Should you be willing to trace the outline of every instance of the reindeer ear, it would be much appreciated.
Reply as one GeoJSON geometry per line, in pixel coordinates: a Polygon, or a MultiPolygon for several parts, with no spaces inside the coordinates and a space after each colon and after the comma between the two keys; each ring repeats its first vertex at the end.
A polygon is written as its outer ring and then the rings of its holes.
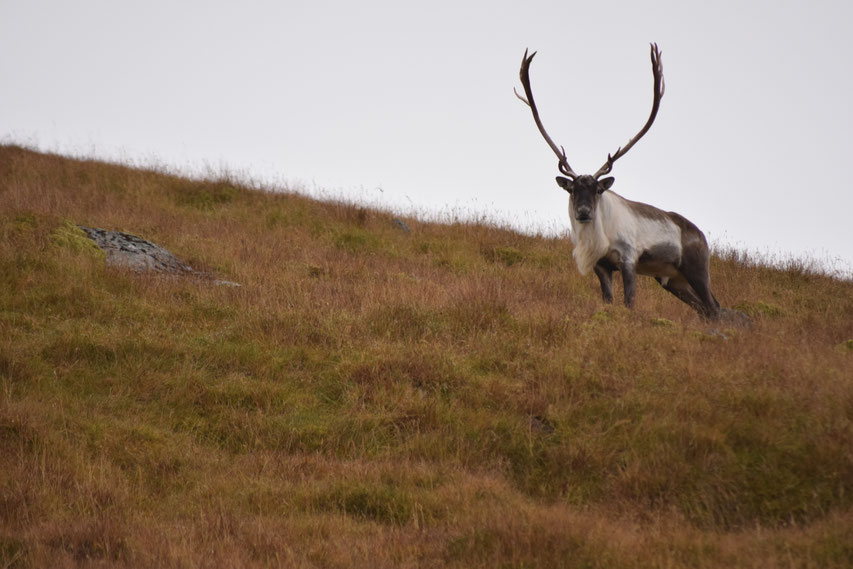
{"type": "Polygon", "coordinates": [[[573,184],[572,180],[568,178],[557,176],[556,179],[557,184],[566,191],[571,194],[572,190],[573,184]]]}
{"type": "Polygon", "coordinates": [[[598,181],[599,187],[599,193],[604,191],[610,189],[615,181],[615,177],[608,177],[598,181]]]}

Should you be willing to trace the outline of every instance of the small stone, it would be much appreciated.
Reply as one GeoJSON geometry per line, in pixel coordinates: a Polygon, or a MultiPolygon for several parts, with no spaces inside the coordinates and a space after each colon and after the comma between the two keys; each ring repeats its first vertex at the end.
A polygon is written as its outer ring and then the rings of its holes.
{"type": "Polygon", "coordinates": [[[712,337],[717,337],[722,339],[723,340],[729,340],[729,336],[717,329],[711,329],[708,331],[708,335],[712,337]]]}
{"type": "Polygon", "coordinates": [[[752,326],[752,319],[743,311],[735,309],[731,309],[720,307],[720,321],[725,324],[737,327],[748,328],[752,326]]]}
{"type": "Polygon", "coordinates": [[[411,231],[410,227],[403,221],[399,219],[395,218],[393,220],[392,218],[392,223],[399,229],[407,233],[410,233],[411,231]]]}
{"type": "Polygon", "coordinates": [[[540,415],[530,416],[529,421],[530,427],[534,430],[548,435],[553,434],[556,430],[552,422],[545,417],[540,415]]]}

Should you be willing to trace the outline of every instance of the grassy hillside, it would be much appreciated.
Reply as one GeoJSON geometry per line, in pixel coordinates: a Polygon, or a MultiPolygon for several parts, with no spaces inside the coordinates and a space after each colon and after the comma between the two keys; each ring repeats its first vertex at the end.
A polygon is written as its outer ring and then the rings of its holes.
{"type": "Polygon", "coordinates": [[[753,329],[715,332],[650,279],[640,279],[636,311],[601,305],[596,279],[576,274],[567,240],[526,236],[482,224],[425,224],[410,219],[411,234],[396,228],[390,215],[349,205],[250,190],[226,179],[197,182],[100,162],[72,160],[5,145],[0,153],[0,567],[148,566],[187,567],[853,567],[853,285],[792,266],[783,271],[747,265],[734,253],[712,259],[712,284],[719,300],[753,315],[753,329]],[[217,286],[209,279],[145,276],[109,269],[72,224],[124,230],[163,245],[193,266],[243,286],[217,286]]]}

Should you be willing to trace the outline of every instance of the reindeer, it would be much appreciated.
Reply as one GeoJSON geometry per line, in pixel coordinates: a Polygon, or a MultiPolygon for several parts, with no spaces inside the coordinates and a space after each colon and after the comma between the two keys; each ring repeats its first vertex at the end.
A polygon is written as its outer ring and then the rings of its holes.
{"type": "Polygon", "coordinates": [[[655,120],[665,88],[660,51],[657,44],[651,44],[651,59],[654,82],[654,96],[651,114],[642,129],[614,154],[608,154],[607,160],[594,175],[577,175],[570,167],[563,147],[557,147],[544,128],[533,97],[529,75],[529,67],[536,53],[529,55],[526,49],[519,75],[527,98],[515,91],[515,95],[531,109],[536,126],[558,159],[558,169],[563,175],[556,178],[557,184],[570,195],[569,211],[574,247],[573,255],[580,273],[585,276],[592,269],[600,281],[603,301],[613,303],[612,273],[617,270],[622,273],[625,306],[633,309],[637,274],[654,277],[665,289],[697,311],[703,319],[718,320],[722,311],[710,288],[709,267],[709,250],[705,236],[693,223],[676,213],[663,211],[650,205],[628,200],[610,190],[614,182],[614,177],[602,177],[610,172],[614,162],[623,156],[645,135],[655,120]]]}

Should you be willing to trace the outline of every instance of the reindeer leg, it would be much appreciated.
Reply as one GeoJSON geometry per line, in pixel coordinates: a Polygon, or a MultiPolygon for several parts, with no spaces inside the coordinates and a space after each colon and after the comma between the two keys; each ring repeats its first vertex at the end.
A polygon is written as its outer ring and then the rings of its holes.
{"type": "Polygon", "coordinates": [[[681,271],[698,299],[701,303],[701,309],[696,309],[703,318],[710,320],[718,320],[720,315],[720,306],[710,289],[709,261],[706,249],[704,255],[698,254],[686,254],[682,261],[681,271]]]}
{"type": "Polygon", "coordinates": [[[612,278],[613,268],[610,264],[606,264],[602,261],[599,261],[594,267],[594,271],[600,282],[603,300],[607,303],[612,303],[613,299],[612,278]]]}
{"type": "Polygon", "coordinates": [[[633,308],[636,289],[636,266],[631,263],[623,263],[621,268],[624,292],[624,302],[626,307],[633,308]]]}
{"type": "Polygon", "coordinates": [[[687,281],[682,277],[675,277],[665,280],[657,276],[656,279],[661,286],[680,300],[685,303],[704,317],[704,305],[687,281]]]}
{"type": "Polygon", "coordinates": [[[688,278],[688,281],[702,303],[702,309],[700,313],[703,317],[709,320],[718,320],[720,313],[720,306],[711,292],[707,276],[705,278],[697,277],[693,279],[688,278]]]}

